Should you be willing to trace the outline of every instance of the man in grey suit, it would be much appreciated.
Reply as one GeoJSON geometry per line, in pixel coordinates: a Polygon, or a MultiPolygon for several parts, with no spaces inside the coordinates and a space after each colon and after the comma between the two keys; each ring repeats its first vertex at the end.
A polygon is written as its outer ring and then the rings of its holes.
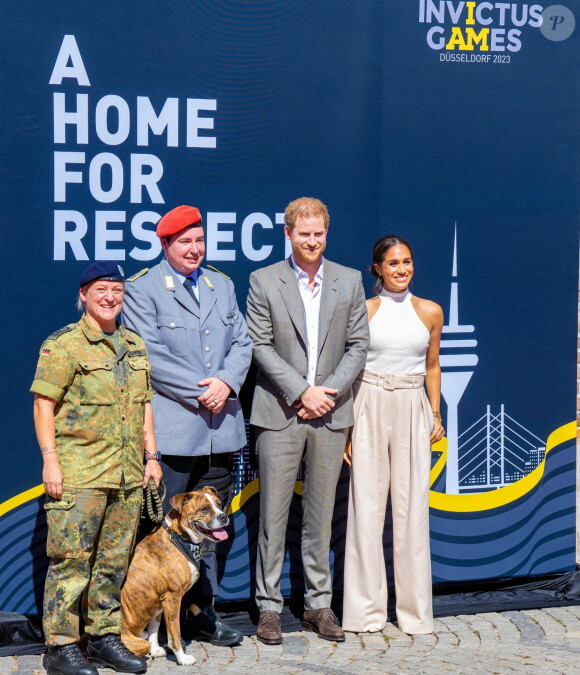
{"type": "MultiPolygon", "coordinates": [[[[167,492],[163,507],[167,513],[171,508],[168,500],[174,495],[211,485],[217,489],[221,500],[227,507],[231,486],[232,453],[246,445],[244,421],[238,394],[246,376],[251,360],[252,348],[245,321],[238,308],[233,283],[221,273],[200,267],[205,253],[204,231],[199,210],[190,206],[179,206],[159,220],[156,230],[166,257],[151,270],[144,270],[127,280],[123,311],[126,323],[142,336],[148,349],[151,366],[151,380],[155,393],[152,403],[156,437],[167,492]]],[[[184,606],[190,609],[185,618],[184,634],[196,639],[206,639],[217,645],[236,645],[243,637],[242,633],[221,622],[212,604],[218,589],[215,544],[212,550],[204,550],[200,563],[200,579],[186,596],[184,606]]]]}
{"type": "Polygon", "coordinates": [[[330,608],[332,589],[329,565],[329,551],[334,501],[348,429],[354,423],[351,385],[365,363],[369,337],[364,291],[360,272],[323,259],[329,220],[327,208],[317,199],[301,198],[290,203],[285,211],[285,234],[292,247],[292,255],[286,260],[256,271],[251,275],[247,309],[248,331],[254,343],[254,360],[259,368],[250,422],[257,427],[257,450],[260,474],[260,519],[256,580],[256,600],[260,613],[257,636],[264,644],[280,644],[282,639],[279,615],[283,606],[280,582],[285,550],[285,537],[290,506],[297,473],[303,454],[306,460],[303,492],[302,557],[305,587],[303,626],[327,640],[344,641],[344,634],[330,608]]]}

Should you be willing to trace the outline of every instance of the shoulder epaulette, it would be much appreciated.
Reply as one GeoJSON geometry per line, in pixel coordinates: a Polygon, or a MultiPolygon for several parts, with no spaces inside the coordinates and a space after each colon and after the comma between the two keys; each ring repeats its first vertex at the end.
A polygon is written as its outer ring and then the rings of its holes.
{"type": "Polygon", "coordinates": [[[125,324],[123,324],[124,328],[128,331],[135,334],[140,338],[142,338],[141,337],[140,333],[136,330],[132,328],[131,328],[125,324]]]}
{"type": "Polygon", "coordinates": [[[126,282],[133,282],[137,279],[146,274],[149,270],[149,268],[145,268],[130,277],[126,279],[126,282]]]}
{"type": "Polygon", "coordinates": [[[207,264],[206,266],[213,271],[218,273],[225,277],[226,279],[231,280],[230,277],[225,274],[216,268],[211,265],[207,264]]]}
{"type": "Polygon", "coordinates": [[[47,339],[56,339],[61,335],[65,333],[73,330],[75,324],[71,324],[57,330],[50,335],[47,339]]]}

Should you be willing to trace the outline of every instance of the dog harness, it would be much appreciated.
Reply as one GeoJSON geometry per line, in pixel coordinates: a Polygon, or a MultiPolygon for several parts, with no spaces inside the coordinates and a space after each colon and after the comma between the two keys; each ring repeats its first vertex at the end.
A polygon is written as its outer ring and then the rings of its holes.
{"type": "Polygon", "coordinates": [[[164,522],[163,527],[168,532],[171,541],[181,553],[185,556],[188,561],[194,565],[199,573],[199,560],[201,556],[202,548],[200,544],[196,544],[192,542],[185,536],[179,534],[170,528],[166,522],[164,522]]]}

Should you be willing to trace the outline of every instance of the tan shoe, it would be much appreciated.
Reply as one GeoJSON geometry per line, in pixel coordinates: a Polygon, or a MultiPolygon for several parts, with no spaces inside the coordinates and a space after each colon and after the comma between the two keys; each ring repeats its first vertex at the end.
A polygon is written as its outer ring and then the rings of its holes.
{"type": "Polygon", "coordinates": [[[257,639],[263,643],[269,645],[281,644],[283,641],[279,613],[273,610],[266,610],[260,612],[259,620],[257,628],[257,639]]]}
{"type": "Polygon", "coordinates": [[[338,624],[336,617],[330,608],[324,608],[322,609],[305,611],[303,617],[303,628],[308,631],[316,632],[320,638],[332,641],[341,642],[345,640],[345,634],[338,624]]]}

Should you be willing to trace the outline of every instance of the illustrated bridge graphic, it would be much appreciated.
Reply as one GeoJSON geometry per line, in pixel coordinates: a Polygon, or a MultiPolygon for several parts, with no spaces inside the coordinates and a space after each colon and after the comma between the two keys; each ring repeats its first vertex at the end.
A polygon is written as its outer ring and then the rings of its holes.
{"type": "Polygon", "coordinates": [[[521,479],[535,469],[544,459],[546,447],[545,442],[505,412],[505,406],[501,403],[499,412],[494,414],[489,404],[486,408],[486,413],[458,436],[459,472],[459,492],[482,491],[499,488],[521,479]]]}

